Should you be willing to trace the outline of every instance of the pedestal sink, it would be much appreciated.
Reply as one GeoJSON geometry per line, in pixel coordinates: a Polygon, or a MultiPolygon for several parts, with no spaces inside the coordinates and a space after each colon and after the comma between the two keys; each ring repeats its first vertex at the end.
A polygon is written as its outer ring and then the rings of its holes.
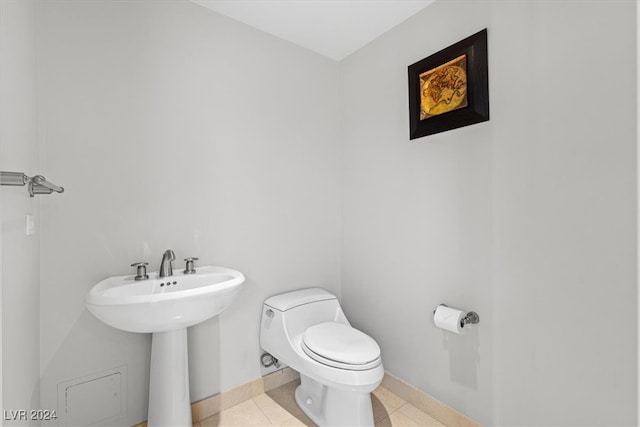
{"type": "Polygon", "coordinates": [[[176,270],[172,276],[161,278],[155,273],[150,273],[147,280],[135,281],[133,276],[110,277],[96,284],[86,297],[86,306],[90,312],[107,325],[129,332],[152,333],[152,341],[148,427],[188,427],[192,426],[189,392],[187,346],[187,328],[217,315],[232,303],[240,291],[245,278],[242,273],[231,269],[214,266],[198,267],[195,274],[183,274],[185,270],[176,270]]]}

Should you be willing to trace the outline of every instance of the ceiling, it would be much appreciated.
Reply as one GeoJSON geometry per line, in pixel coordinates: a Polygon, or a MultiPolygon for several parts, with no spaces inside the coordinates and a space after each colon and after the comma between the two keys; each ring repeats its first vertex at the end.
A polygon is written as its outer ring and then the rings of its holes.
{"type": "Polygon", "coordinates": [[[341,60],[435,1],[433,0],[191,0],[194,2],[224,15],[311,50],[335,60],[341,60]]]}

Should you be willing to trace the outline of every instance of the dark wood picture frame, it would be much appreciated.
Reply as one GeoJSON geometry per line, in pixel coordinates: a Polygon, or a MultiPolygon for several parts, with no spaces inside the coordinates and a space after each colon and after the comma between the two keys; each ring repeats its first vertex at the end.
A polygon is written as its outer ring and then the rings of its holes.
{"type": "Polygon", "coordinates": [[[409,101],[410,135],[411,140],[425,136],[489,120],[488,64],[487,59],[487,28],[413,64],[408,67],[409,101]],[[462,56],[466,55],[466,106],[421,119],[422,86],[420,76],[445,65],[462,56]]]}

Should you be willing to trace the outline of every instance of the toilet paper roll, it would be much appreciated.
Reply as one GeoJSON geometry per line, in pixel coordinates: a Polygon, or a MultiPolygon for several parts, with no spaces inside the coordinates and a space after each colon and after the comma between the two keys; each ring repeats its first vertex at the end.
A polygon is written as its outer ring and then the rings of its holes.
{"type": "Polygon", "coordinates": [[[437,327],[460,335],[464,330],[461,321],[466,316],[465,312],[442,305],[439,305],[436,309],[434,315],[434,322],[437,327]]]}

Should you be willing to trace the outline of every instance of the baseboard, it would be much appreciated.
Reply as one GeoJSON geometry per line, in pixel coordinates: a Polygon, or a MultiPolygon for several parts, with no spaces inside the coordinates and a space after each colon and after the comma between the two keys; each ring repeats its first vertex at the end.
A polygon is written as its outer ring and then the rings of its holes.
{"type": "Polygon", "coordinates": [[[299,378],[299,374],[295,371],[287,367],[271,373],[246,384],[240,386],[228,391],[212,396],[196,402],[192,403],[192,418],[194,423],[202,420],[266,392],[299,378]]]}
{"type": "MultiPolygon", "coordinates": [[[[191,404],[192,416],[193,423],[195,423],[214,415],[226,409],[230,408],[287,383],[295,380],[299,378],[299,373],[287,367],[268,374],[251,382],[207,398],[198,401],[191,404]]],[[[145,421],[133,426],[134,427],[147,427],[147,422],[145,421]]]]}
{"type": "Polygon", "coordinates": [[[386,372],[385,373],[382,384],[382,386],[443,424],[447,426],[466,427],[482,427],[479,423],[471,419],[449,406],[409,384],[386,372]]]}
{"type": "MultiPolygon", "coordinates": [[[[299,378],[299,373],[287,367],[271,373],[246,384],[196,402],[191,405],[193,422],[195,423],[218,413],[299,378]]],[[[454,409],[390,374],[385,372],[382,386],[429,415],[447,426],[466,427],[481,427],[479,423],[472,420],[454,409]]],[[[132,427],[146,427],[146,421],[132,427]]]]}

